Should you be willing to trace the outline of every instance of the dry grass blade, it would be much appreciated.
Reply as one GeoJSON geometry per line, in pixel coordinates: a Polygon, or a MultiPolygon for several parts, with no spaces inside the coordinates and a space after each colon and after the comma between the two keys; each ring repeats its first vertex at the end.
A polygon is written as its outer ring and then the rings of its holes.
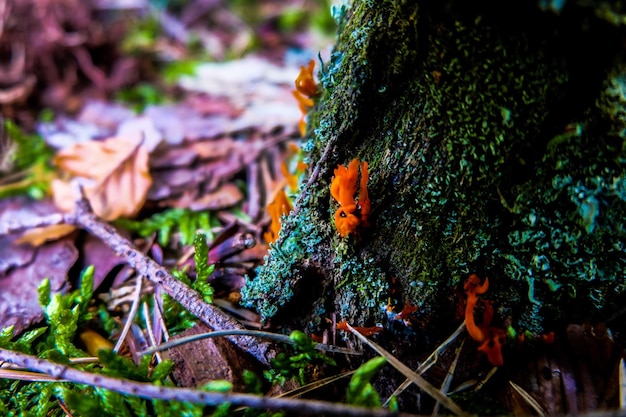
{"type": "Polygon", "coordinates": [[[456,415],[469,417],[471,415],[464,411],[452,400],[439,390],[392,355],[383,348],[359,333],[351,326],[347,323],[347,328],[360,340],[369,346],[380,355],[385,357],[390,364],[413,382],[421,389],[440,403],[449,410],[456,415]]]}
{"type": "Polygon", "coordinates": [[[541,406],[531,395],[518,385],[511,381],[508,382],[512,387],[522,398],[531,408],[537,412],[540,417],[544,417],[546,415],[545,412],[541,406]]]}
{"type": "MultiPolygon", "coordinates": [[[[449,344],[453,342],[461,333],[465,327],[465,321],[463,321],[455,331],[442,343],[433,351],[423,363],[419,365],[415,372],[420,375],[427,371],[432,366],[437,362],[439,354],[445,350],[449,344]]],[[[410,379],[406,379],[393,393],[385,402],[382,407],[387,407],[392,397],[397,397],[413,383],[410,379]]]]}
{"type": "Polygon", "coordinates": [[[302,386],[276,396],[275,398],[287,397],[291,398],[295,398],[337,381],[351,376],[357,371],[353,370],[318,380],[302,386]]]}
{"type": "MultiPolygon", "coordinates": [[[[447,373],[441,386],[441,392],[445,394],[448,393],[451,384],[453,379],[456,368],[464,344],[464,340],[456,350],[455,357],[449,368],[447,373]]],[[[439,402],[435,404],[432,414],[432,416],[437,416],[440,408],[440,404],[439,402]]]]}
{"type": "Polygon", "coordinates": [[[492,376],[497,372],[499,368],[494,366],[484,378],[478,382],[478,383],[474,389],[474,391],[478,391],[482,389],[483,387],[492,376]]]}
{"type": "Polygon", "coordinates": [[[53,382],[64,381],[49,375],[36,372],[25,371],[21,370],[9,369],[0,369],[0,379],[4,379],[19,380],[31,382],[53,382]]]}
{"type": "Polygon", "coordinates": [[[124,342],[133,322],[139,306],[141,297],[141,292],[143,277],[137,275],[134,294],[130,312],[128,317],[125,323],[121,334],[114,348],[114,352],[119,352],[124,342]]]}

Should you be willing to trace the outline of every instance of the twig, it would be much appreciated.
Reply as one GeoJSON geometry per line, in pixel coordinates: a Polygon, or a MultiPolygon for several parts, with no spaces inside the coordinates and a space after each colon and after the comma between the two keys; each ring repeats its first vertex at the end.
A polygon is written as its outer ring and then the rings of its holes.
{"type": "MultiPolygon", "coordinates": [[[[223,312],[218,308],[205,302],[198,294],[176,278],[166,269],[134,247],[132,243],[118,233],[113,227],[99,219],[92,211],[82,191],[79,187],[76,192],[80,197],[73,212],[64,214],[54,214],[21,222],[17,220],[11,220],[0,224],[0,236],[39,227],[62,224],[63,223],[76,226],[85,230],[105,243],[119,256],[125,259],[128,265],[135,269],[139,276],[144,276],[159,286],[178,303],[214,330],[245,329],[236,320],[223,312]]],[[[250,336],[232,335],[227,338],[240,348],[253,356],[263,364],[269,365],[270,359],[276,355],[275,347],[271,344],[250,336]]]]}
{"type": "MultiPolygon", "coordinates": [[[[284,335],[275,333],[245,329],[241,330],[234,329],[230,330],[216,331],[192,335],[174,339],[160,345],[150,348],[138,353],[143,354],[150,354],[188,343],[208,338],[220,337],[236,335],[244,335],[267,339],[288,344],[295,344],[288,335],[284,335]]],[[[314,347],[315,349],[329,352],[356,355],[361,355],[361,352],[357,352],[353,350],[335,346],[318,343],[314,347]]]]}
{"type": "Polygon", "coordinates": [[[56,380],[64,380],[106,389],[120,393],[150,399],[156,399],[168,401],[180,401],[215,406],[225,403],[229,403],[235,407],[242,406],[260,409],[279,410],[300,414],[319,415],[359,416],[385,417],[389,416],[408,417],[412,415],[395,413],[384,409],[373,409],[323,401],[282,398],[276,398],[247,394],[210,392],[184,388],[166,387],[96,374],[75,369],[68,366],[55,363],[29,355],[0,348],[0,359],[13,363],[28,369],[50,375],[56,380]]]}
{"type": "MultiPolygon", "coordinates": [[[[136,270],[138,275],[147,277],[154,283],[160,286],[163,290],[192,314],[200,319],[214,330],[244,329],[235,319],[229,316],[216,307],[205,302],[198,293],[194,291],[170,274],[168,270],[140,252],[129,241],[123,237],[111,226],[103,222],[93,214],[84,194],[80,190],[80,198],[77,202],[75,212],[65,216],[66,221],[82,228],[103,241],[118,255],[126,259],[127,263],[136,270]]],[[[274,348],[268,343],[261,342],[257,339],[249,336],[228,336],[231,341],[263,363],[268,365],[270,358],[274,356],[274,348]]]]}

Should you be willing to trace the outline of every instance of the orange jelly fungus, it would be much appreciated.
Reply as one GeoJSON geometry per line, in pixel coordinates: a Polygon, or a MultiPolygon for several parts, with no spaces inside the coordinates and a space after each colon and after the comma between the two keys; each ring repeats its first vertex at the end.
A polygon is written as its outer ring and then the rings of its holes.
{"type": "MultiPolygon", "coordinates": [[[[465,321],[468,332],[474,340],[480,343],[478,350],[486,355],[490,363],[495,366],[500,366],[503,364],[502,349],[506,334],[504,330],[493,327],[489,327],[489,323],[486,322],[480,327],[476,325],[474,317],[474,309],[478,300],[478,295],[483,294],[487,291],[489,284],[488,278],[480,285],[480,279],[477,275],[472,274],[465,283],[464,288],[467,294],[467,299],[465,313],[465,321]]],[[[493,314],[493,309],[490,304],[487,304],[485,310],[485,321],[490,321],[493,314]]]]}
{"type": "Polygon", "coordinates": [[[267,209],[271,219],[270,229],[264,233],[264,238],[268,244],[276,241],[281,227],[280,217],[284,214],[289,213],[292,209],[291,204],[284,190],[282,188],[276,195],[273,201],[267,205],[267,209]]]}
{"type": "Polygon", "coordinates": [[[553,331],[547,334],[543,334],[541,335],[541,339],[544,343],[549,345],[554,343],[555,339],[555,334],[553,331]]]}
{"type": "Polygon", "coordinates": [[[340,235],[344,237],[356,231],[359,226],[365,227],[369,226],[368,218],[371,207],[367,189],[367,182],[369,178],[367,162],[361,162],[357,159],[353,159],[347,168],[340,164],[334,171],[334,176],[331,183],[330,190],[332,197],[339,203],[339,207],[335,213],[335,222],[336,228],[340,235]],[[354,199],[358,188],[358,199],[354,199]],[[359,178],[359,166],[361,169],[360,181],[359,178]]]}
{"type": "Polygon", "coordinates": [[[306,67],[305,66],[301,66],[299,74],[295,81],[295,85],[296,89],[292,91],[292,93],[296,99],[300,110],[302,114],[299,124],[299,130],[301,135],[304,136],[306,129],[306,123],[305,118],[306,114],[314,104],[312,98],[318,96],[318,87],[313,76],[313,71],[315,64],[315,60],[311,59],[306,67]]]}
{"type": "Polygon", "coordinates": [[[301,65],[300,72],[298,76],[295,81],[295,86],[297,91],[304,95],[308,97],[315,97],[318,93],[318,88],[313,76],[313,72],[315,65],[314,59],[311,59],[306,67],[301,65]]]}
{"type": "Polygon", "coordinates": [[[404,306],[402,310],[399,314],[395,315],[394,319],[398,320],[402,320],[405,319],[413,313],[417,311],[418,307],[417,306],[413,306],[407,301],[404,306]]]}
{"type": "MultiPolygon", "coordinates": [[[[369,336],[383,331],[383,328],[379,326],[369,327],[358,327],[352,326],[354,330],[365,336],[369,336]]],[[[349,331],[346,320],[341,320],[343,321],[338,322],[336,326],[337,330],[349,331]]]]}

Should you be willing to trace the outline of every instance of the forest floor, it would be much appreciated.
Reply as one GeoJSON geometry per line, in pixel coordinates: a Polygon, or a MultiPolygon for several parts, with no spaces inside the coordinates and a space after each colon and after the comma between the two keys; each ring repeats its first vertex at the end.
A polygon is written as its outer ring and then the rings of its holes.
{"type": "Polygon", "coordinates": [[[261,413],[289,412],[294,414],[385,415],[394,412],[438,412],[434,401],[420,399],[431,395],[458,415],[476,411],[449,404],[437,395],[457,389],[455,400],[489,414],[507,413],[544,415],[571,414],[622,407],[622,365],[614,363],[617,349],[603,325],[570,325],[566,340],[550,341],[537,357],[523,358],[493,379],[507,385],[509,397],[505,407],[492,405],[490,396],[475,400],[494,373],[479,373],[471,381],[450,381],[463,342],[459,332],[434,350],[432,374],[409,376],[422,390],[408,389],[410,399],[377,409],[387,396],[372,390],[385,382],[374,379],[383,362],[338,359],[355,350],[321,353],[301,333],[291,333],[291,339],[239,304],[239,290],[262,262],[280,226],[280,215],[288,211],[306,167],[300,141],[304,114],[294,82],[312,59],[317,69],[328,56],[335,36],[328,2],[317,0],[261,1],[35,0],[0,0],[0,98],[3,132],[0,141],[0,331],[0,409],[0,415],[134,415],[243,415],[237,406],[255,407],[261,413]],[[164,344],[185,336],[204,335],[212,330],[225,330],[228,340],[207,338],[176,346],[164,344]],[[270,362],[276,348],[270,332],[286,351],[270,362]],[[331,366],[336,362],[353,365],[351,370],[331,366]],[[174,387],[200,388],[204,390],[175,391],[174,387]],[[290,400],[303,397],[325,401],[290,400]]]}

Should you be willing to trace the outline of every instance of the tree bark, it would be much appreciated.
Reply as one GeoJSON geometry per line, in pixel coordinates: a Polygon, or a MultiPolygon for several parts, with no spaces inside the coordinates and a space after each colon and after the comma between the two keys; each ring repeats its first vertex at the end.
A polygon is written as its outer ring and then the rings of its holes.
{"type": "Polygon", "coordinates": [[[534,2],[460,1],[356,1],[333,10],[341,26],[332,56],[319,72],[321,96],[309,118],[305,147],[311,172],[302,185],[296,209],[286,220],[265,264],[243,289],[244,302],[258,310],[265,319],[318,333],[331,327],[333,315],[359,327],[380,324],[388,329],[401,327],[393,318],[406,302],[419,307],[412,317],[413,330],[438,338],[460,323],[455,306],[463,304],[463,283],[471,273],[490,280],[487,297],[495,307],[494,326],[541,334],[568,322],[609,319],[624,299],[626,188],[624,140],[626,136],[626,62],[624,58],[624,14],[607,6],[572,1],[545,11],[534,2]],[[343,238],[337,232],[333,220],[337,204],[328,192],[335,168],[356,158],[369,163],[370,226],[343,238]]]}

